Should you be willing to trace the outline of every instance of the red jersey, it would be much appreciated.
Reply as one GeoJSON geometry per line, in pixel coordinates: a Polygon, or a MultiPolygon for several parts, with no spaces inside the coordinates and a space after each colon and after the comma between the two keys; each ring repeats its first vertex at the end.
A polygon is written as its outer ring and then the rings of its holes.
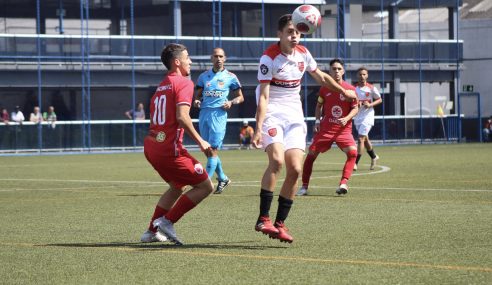
{"type": "MultiPolygon", "coordinates": [[[[323,115],[322,119],[320,123],[320,128],[321,132],[337,132],[342,130],[351,133],[352,131],[352,119],[344,126],[338,123],[338,119],[347,116],[353,108],[357,106],[357,102],[358,101],[354,100],[350,102],[341,94],[331,90],[325,87],[321,87],[318,94],[318,102],[323,104],[322,111],[323,109],[323,115]]],[[[349,90],[356,90],[353,86],[349,84],[344,81],[338,84],[340,84],[344,89],[349,90]]]]}
{"type": "Polygon", "coordinates": [[[184,132],[184,129],[180,127],[176,117],[177,106],[184,104],[191,106],[194,89],[194,85],[192,81],[186,77],[181,76],[174,73],[168,73],[155,92],[151,99],[150,110],[150,121],[149,134],[156,139],[153,147],[158,148],[161,153],[166,156],[178,156],[184,148],[182,144],[184,132]]]}

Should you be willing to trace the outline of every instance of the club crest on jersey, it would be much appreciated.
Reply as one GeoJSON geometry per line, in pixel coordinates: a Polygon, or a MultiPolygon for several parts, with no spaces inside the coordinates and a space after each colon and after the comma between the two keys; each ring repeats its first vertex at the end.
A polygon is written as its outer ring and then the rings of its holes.
{"type": "Polygon", "coordinates": [[[274,137],[277,135],[277,129],[275,128],[271,128],[273,129],[269,129],[268,132],[269,136],[274,137]]]}
{"type": "Polygon", "coordinates": [[[202,173],[203,175],[204,170],[202,165],[199,163],[198,163],[194,165],[194,168],[196,173],[201,175],[202,173]]]}
{"type": "Polygon", "coordinates": [[[365,94],[366,97],[369,97],[370,95],[369,91],[368,93],[367,91],[365,94]]]}
{"type": "Polygon", "coordinates": [[[264,75],[265,75],[267,74],[269,70],[268,68],[265,64],[261,64],[260,68],[260,72],[264,75]]]}
{"type": "Polygon", "coordinates": [[[166,138],[166,134],[164,132],[160,131],[161,132],[158,132],[155,138],[157,142],[164,142],[166,138]]]}
{"type": "Polygon", "coordinates": [[[332,107],[331,112],[332,116],[335,118],[340,118],[342,115],[342,108],[340,106],[336,105],[332,107]]]}
{"type": "Polygon", "coordinates": [[[212,86],[211,82],[206,82],[206,87],[211,87],[212,86]]]}
{"type": "Polygon", "coordinates": [[[225,83],[223,82],[225,81],[218,80],[217,85],[218,83],[218,87],[223,88],[224,88],[225,83]]]}
{"type": "Polygon", "coordinates": [[[303,72],[304,70],[304,66],[305,68],[304,62],[298,62],[298,65],[297,65],[300,72],[303,72]]]}

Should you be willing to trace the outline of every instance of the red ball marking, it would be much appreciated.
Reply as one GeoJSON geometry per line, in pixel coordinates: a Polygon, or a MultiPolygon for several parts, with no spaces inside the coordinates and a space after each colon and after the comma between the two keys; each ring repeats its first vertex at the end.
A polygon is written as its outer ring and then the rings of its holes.
{"type": "Polygon", "coordinates": [[[302,12],[308,12],[311,8],[311,6],[309,5],[303,5],[299,7],[299,11],[302,12]]]}
{"type": "Polygon", "coordinates": [[[308,32],[310,28],[309,27],[309,26],[304,23],[298,23],[296,26],[296,28],[299,32],[304,33],[308,32]]]}

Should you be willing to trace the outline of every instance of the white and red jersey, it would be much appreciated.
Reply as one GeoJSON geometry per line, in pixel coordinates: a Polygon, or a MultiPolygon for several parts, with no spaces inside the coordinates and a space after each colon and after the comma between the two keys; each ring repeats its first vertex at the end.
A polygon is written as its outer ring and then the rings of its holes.
{"type": "Polygon", "coordinates": [[[156,142],[153,147],[158,148],[164,156],[178,156],[184,148],[182,144],[184,130],[180,127],[176,117],[177,106],[182,104],[191,105],[194,89],[194,85],[192,81],[186,77],[181,76],[175,73],[168,73],[155,92],[151,99],[150,110],[150,121],[149,134],[154,137],[156,142]]]}
{"type": "MultiPolygon", "coordinates": [[[[351,110],[357,106],[357,100],[348,101],[349,99],[345,98],[342,94],[331,90],[325,87],[321,87],[318,94],[318,103],[322,104],[323,116],[320,123],[320,132],[336,132],[343,131],[348,133],[352,133],[352,122],[351,120],[344,126],[339,123],[338,119],[345,117],[349,114],[351,110]]],[[[349,90],[356,90],[353,86],[349,84],[344,81],[338,84],[340,84],[344,89],[349,90]]]]}
{"type": "Polygon", "coordinates": [[[260,60],[258,72],[258,79],[260,83],[270,83],[269,102],[266,114],[279,112],[289,114],[291,119],[304,121],[300,98],[301,80],[306,70],[313,73],[317,68],[317,63],[308,50],[308,49],[301,45],[297,45],[291,55],[282,53],[278,42],[272,45],[266,49],[260,60]]]}
{"type": "MultiPolygon", "coordinates": [[[[382,98],[377,88],[367,82],[365,85],[361,87],[357,84],[355,89],[358,97],[358,99],[361,103],[365,101],[371,103],[375,100],[382,98]]],[[[363,124],[361,123],[367,124],[373,126],[374,124],[374,108],[365,108],[364,106],[360,106],[358,114],[354,117],[354,121],[356,125],[363,124]]]]}

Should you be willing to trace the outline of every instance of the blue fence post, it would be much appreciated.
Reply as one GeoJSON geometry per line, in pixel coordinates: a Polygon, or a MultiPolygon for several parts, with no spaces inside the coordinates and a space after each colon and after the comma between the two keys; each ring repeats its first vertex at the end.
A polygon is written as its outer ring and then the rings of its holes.
{"type": "MultiPolygon", "coordinates": [[[[41,66],[41,36],[40,23],[41,19],[40,10],[40,0],[36,0],[36,16],[37,26],[36,30],[37,34],[37,39],[36,43],[37,49],[37,82],[38,102],[40,115],[42,118],[42,89],[41,66]]],[[[37,125],[38,135],[38,151],[41,152],[43,145],[42,126],[41,122],[37,125]]]]}

